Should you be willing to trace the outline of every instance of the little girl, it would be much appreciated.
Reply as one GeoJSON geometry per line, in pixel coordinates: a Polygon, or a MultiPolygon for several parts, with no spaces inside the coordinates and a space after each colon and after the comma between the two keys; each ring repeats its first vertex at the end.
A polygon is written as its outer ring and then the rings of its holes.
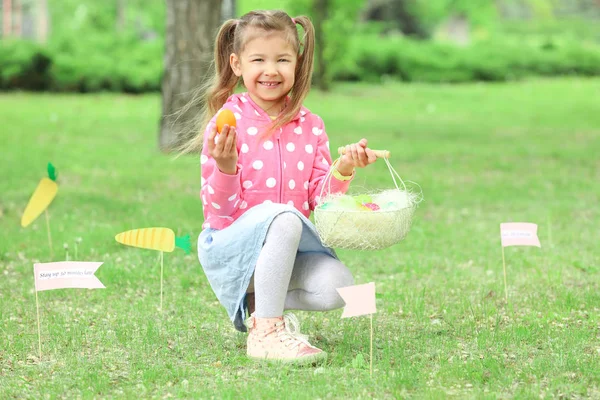
{"type": "Polygon", "coordinates": [[[215,47],[216,76],[207,94],[207,122],[204,134],[194,139],[197,147],[202,143],[201,168],[201,195],[205,220],[198,242],[199,260],[214,291],[237,329],[244,332],[248,326],[247,355],[252,358],[304,363],[325,359],[326,353],[310,344],[306,336],[299,333],[297,320],[292,314],[283,315],[284,309],[323,311],[339,308],[345,305],[335,289],[354,284],[348,268],[340,262],[332,249],[324,247],[308,217],[318,203],[320,191],[346,192],[353,177],[355,167],[364,167],[377,159],[365,140],[349,145],[333,171],[330,184],[323,181],[332,163],[327,136],[322,119],[302,106],[311,84],[314,46],[314,27],[307,17],[292,18],[282,11],[253,11],[238,19],[225,22],[217,35],[215,47]],[[216,131],[216,114],[222,109],[232,110],[236,118],[236,128],[225,125],[219,135],[216,131]],[[240,80],[248,92],[233,95],[240,80]],[[303,27],[304,35],[300,40],[296,25],[303,27]]]}

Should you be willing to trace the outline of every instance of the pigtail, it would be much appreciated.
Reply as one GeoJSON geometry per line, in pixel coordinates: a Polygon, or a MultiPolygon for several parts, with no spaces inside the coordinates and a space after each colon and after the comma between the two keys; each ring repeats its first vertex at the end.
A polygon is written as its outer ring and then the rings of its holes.
{"type": "Polygon", "coordinates": [[[294,25],[294,31],[296,31],[296,24],[301,26],[304,32],[302,37],[299,42],[298,59],[295,74],[295,81],[290,93],[290,101],[279,118],[275,122],[269,131],[273,131],[289,123],[297,114],[300,110],[306,97],[310,91],[313,69],[315,42],[315,32],[313,24],[307,16],[298,16],[289,22],[294,25]]]}
{"type": "Polygon", "coordinates": [[[298,107],[295,112],[297,113],[299,110],[310,89],[311,85],[313,70],[315,43],[315,32],[313,24],[308,17],[304,16],[295,17],[295,22],[303,28],[304,32],[303,38],[300,41],[300,52],[299,61],[296,67],[296,77],[294,85],[292,89],[292,93],[294,97],[294,103],[298,103],[298,107]]]}
{"type": "Polygon", "coordinates": [[[203,146],[204,132],[211,119],[233,93],[238,83],[239,78],[234,74],[230,66],[229,61],[230,54],[233,52],[235,32],[237,25],[237,20],[228,20],[221,27],[215,40],[214,49],[214,76],[205,83],[199,90],[199,98],[203,99],[204,108],[196,123],[195,134],[191,140],[183,145],[179,150],[180,154],[193,153],[201,151],[203,146]]]}
{"type": "Polygon", "coordinates": [[[239,80],[230,66],[230,56],[233,52],[234,46],[235,31],[237,26],[238,21],[233,19],[225,22],[220,29],[217,35],[214,48],[215,74],[212,84],[206,92],[206,112],[204,121],[204,125],[208,124],[213,115],[224,105],[227,100],[234,92],[239,80]]]}

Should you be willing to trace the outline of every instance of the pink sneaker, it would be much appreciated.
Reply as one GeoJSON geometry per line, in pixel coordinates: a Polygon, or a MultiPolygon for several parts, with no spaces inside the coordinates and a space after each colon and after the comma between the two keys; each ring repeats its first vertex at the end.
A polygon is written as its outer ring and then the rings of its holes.
{"type": "Polygon", "coordinates": [[[257,318],[252,315],[247,321],[247,325],[249,329],[249,333],[247,341],[247,353],[249,357],[253,359],[274,361],[297,364],[309,364],[327,360],[327,353],[311,345],[308,341],[308,336],[301,334],[298,330],[299,324],[297,318],[292,313],[288,313],[281,317],[271,318],[257,318]]]}

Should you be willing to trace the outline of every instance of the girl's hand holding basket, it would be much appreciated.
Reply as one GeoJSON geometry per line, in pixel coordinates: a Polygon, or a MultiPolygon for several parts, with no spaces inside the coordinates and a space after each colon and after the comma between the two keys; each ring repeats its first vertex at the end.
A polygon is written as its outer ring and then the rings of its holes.
{"type": "Polygon", "coordinates": [[[345,146],[343,155],[340,158],[336,167],[338,172],[343,175],[348,176],[352,175],[354,167],[364,167],[375,162],[377,160],[377,156],[373,150],[367,148],[367,139],[363,138],[358,143],[345,146]]]}

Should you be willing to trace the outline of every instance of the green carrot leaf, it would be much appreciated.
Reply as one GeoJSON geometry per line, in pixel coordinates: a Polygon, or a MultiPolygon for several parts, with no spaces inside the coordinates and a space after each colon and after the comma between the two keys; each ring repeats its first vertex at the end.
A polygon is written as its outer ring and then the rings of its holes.
{"type": "Polygon", "coordinates": [[[48,175],[48,176],[51,180],[56,181],[58,173],[57,172],[54,166],[49,162],[47,167],[48,175]]]}
{"type": "Polygon", "coordinates": [[[180,237],[176,237],[175,239],[175,243],[176,247],[182,248],[188,255],[191,251],[190,235],[185,235],[187,236],[180,237]]]}

